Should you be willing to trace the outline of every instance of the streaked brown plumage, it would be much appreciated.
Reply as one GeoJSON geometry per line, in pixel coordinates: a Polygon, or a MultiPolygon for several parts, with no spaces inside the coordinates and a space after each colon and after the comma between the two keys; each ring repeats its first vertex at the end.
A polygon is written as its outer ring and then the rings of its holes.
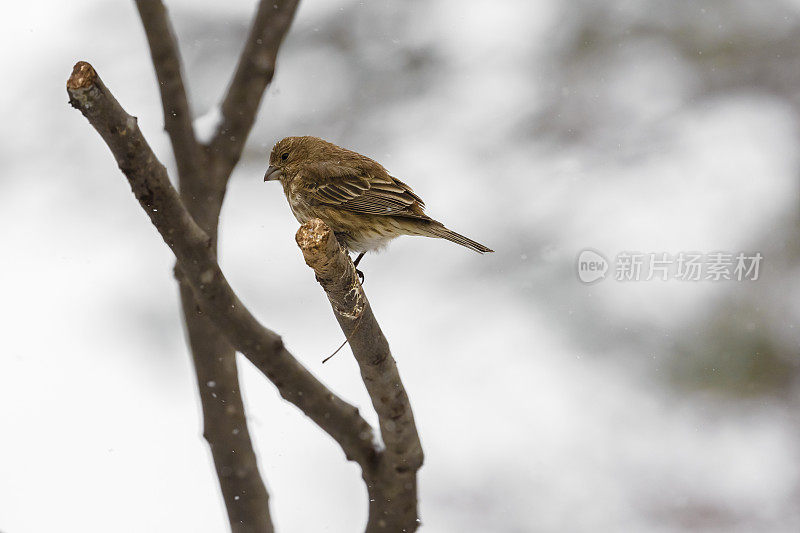
{"type": "Polygon", "coordinates": [[[271,153],[265,181],[280,180],[293,214],[302,223],[314,218],[320,218],[334,231],[341,242],[354,252],[365,252],[382,248],[391,240],[401,235],[418,235],[446,239],[481,253],[493,251],[489,248],[446,228],[439,222],[424,214],[424,202],[405,183],[389,175],[380,164],[369,158],[315,137],[286,137],[275,145],[271,153]]]}

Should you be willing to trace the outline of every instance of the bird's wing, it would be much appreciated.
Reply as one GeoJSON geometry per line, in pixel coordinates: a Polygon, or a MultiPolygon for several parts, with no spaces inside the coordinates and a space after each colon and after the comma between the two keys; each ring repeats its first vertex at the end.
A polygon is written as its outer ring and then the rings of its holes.
{"type": "Polygon", "coordinates": [[[415,194],[408,185],[388,175],[360,174],[343,170],[335,173],[328,172],[324,179],[311,179],[307,181],[307,193],[312,199],[320,204],[338,207],[352,212],[376,215],[388,215],[427,219],[428,218],[423,212],[424,204],[420,197],[415,194]]]}

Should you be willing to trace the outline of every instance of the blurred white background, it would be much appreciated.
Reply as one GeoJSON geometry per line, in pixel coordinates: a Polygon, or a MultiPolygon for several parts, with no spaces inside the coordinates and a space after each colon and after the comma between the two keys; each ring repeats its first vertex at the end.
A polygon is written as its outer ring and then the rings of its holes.
{"type": "MultiPolygon", "coordinates": [[[[392,347],[415,411],[427,461],[419,475],[423,532],[623,531],[800,531],[798,380],[800,296],[798,188],[798,120],[800,116],[800,2],[794,0],[606,1],[420,1],[397,3],[303,0],[243,159],[231,182],[222,216],[220,260],[234,288],[259,319],[282,335],[290,350],[336,392],[371,412],[355,363],[346,349],[324,367],[319,361],[343,340],[324,296],[293,241],[297,227],[278,185],[262,183],[270,146],[285,135],[316,135],[374,157],[426,199],[429,214],[498,251],[482,257],[443,241],[406,237],[363,262],[369,298],[392,347]],[[757,282],[616,282],[582,285],[575,275],[575,257],[586,246],[605,252],[760,251],[766,258],[757,282]]],[[[0,38],[5,77],[0,136],[0,216],[3,350],[0,369],[0,532],[225,531],[228,525],[201,430],[199,404],[181,327],[171,254],[146,218],[100,138],[68,103],[64,84],[76,60],[89,60],[129,113],[134,114],[156,152],[173,169],[147,46],[133,2],[53,1],[7,5],[0,38]]],[[[279,395],[245,359],[240,361],[250,426],[279,532],[358,532],[366,521],[366,495],[358,472],[329,438],[279,395]]],[[[169,0],[199,127],[225,89],[256,1],[169,0]]]]}

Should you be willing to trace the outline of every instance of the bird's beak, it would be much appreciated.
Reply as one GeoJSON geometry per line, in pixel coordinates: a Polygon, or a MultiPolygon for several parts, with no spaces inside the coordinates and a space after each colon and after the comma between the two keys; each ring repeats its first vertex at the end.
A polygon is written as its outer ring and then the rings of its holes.
{"type": "Polygon", "coordinates": [[[281,170],[277,167],[269,165],[266,173],[264,177],[264,182],[270,181],[279,180],[282,176],[281,170]]]}

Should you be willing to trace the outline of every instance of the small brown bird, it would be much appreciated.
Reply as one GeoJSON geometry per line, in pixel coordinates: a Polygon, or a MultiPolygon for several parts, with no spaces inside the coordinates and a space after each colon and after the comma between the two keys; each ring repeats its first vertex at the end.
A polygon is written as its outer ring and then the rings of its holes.
{"type": "Polygon", "coordinates": [[[384,167],[370,158],[315,137],[286,137],[277,143],[270,154],[269,166],[263,181],[279,180],[295,217],[301,224],[316,217],[323,220],[350,251],[359,252],[356,265],[367,251],[376,250],[386,246],[390,240],[402,235],[414,235],[443,238],[481,253],[494,251],[487,247],[446,228],[443,224],[425,215],[423,202],[408,185],[388,174],[384,167]]]}

